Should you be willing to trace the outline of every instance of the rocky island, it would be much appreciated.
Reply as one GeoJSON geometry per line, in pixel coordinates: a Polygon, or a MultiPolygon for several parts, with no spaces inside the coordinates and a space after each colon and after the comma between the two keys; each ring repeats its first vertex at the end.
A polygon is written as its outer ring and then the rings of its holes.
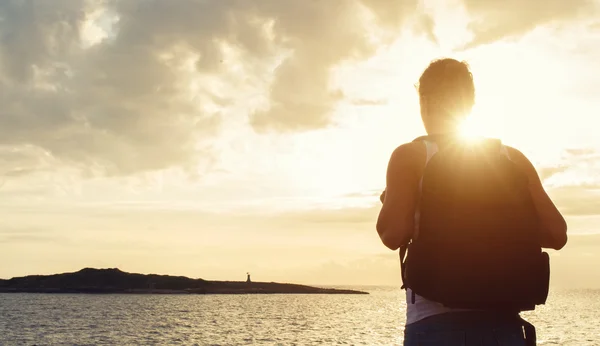
{"type": "Polygon", "coordinates": [[[304,285],[268,282],[250,282],[249,278],[245,281],[211,281],[178,276],[127,273],[115,268],[107,269],[85,268],[77,272],[49,275],[34,275],[22,277],[17,277],[7,280],[0,280],[0,293],[126,293],[149,294],[369,294],[365,292],[351,290],[313,287],[304,285]]]}

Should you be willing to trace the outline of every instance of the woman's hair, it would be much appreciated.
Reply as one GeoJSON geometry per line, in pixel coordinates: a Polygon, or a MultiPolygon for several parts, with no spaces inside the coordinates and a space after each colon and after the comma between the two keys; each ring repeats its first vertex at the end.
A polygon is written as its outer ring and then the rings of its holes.
{"type": "Polygon", "coordinates": [[[429,114],[432,115],[448,117],[461,117],[469,114],[475,102],[475,89],[472,74],[467,63],[448,58],[434,60],[425,70],[421,76],[417,86],[422,105],[426,106],[429,114]]]}

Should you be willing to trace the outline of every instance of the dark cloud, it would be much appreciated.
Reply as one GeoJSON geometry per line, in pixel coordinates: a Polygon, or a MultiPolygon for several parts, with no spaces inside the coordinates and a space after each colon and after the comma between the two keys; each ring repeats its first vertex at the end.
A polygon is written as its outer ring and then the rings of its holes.
{"type": "Polygon", "coordinates": [[[170,33],[159,23],[152,28],[138,29],[144,15],[132,20],[125,10],[119,12],[121,28],[114,40],[85,50],[81,45],[82,25],[94,2],[59,1],[50,3],[42,1],[9,1],[0,4],[0,11],[3,15],[0,21],[2,74],[0,76],[3,92],[0,96],[0,125],[1,131],[0,144],[13,147],[32,146],[63,161],[84,167],[94,167],[107,174],[125,174],[168,167],[190,161],[197,150],[197,129],[205,132],[215,126],[209,115],[202,114],[192,100],[185,100],[185,81],[175,73],[174,68],[160,59],[160,54],[169,48],[166,42],[161,42],[162,34],[168,37],[170,33]]]}
{"type": "MultiPolygon", "coordinates": [[[[364,6],[373,13],[382,27],[397,32],[407,17],[415,14],[417,9],[417,1],[361,0],[357,2],[349,1],[319,1],[285,2],[274,0],[272,1],[258,1],[259,6],[268,17],[276,18],[274,31],[285,40],[284,47],[293,52],[275,71],[275,80],[272,86],[270,95],[271,105],[269,109],[255,113],[252,117],[252,123],[258,131],[275,129],[279,131],[311,129],[328,125],[330,121],[330,114],[336,104],[344,95],[339,91],[331,90],[329,85],[330,69],[338,63],[345,60],[364,58],[374,53],[377,47],[370,43],[360,5],[364,6]]],[[[426,31],[427,25],[421,31],[426,31]]]]}
{"type": "MultiPolygon", "coordinates": [[[[416,0],[392,2],[378,0],[286,1],[270,0],[170,1],[148,0],[27,1],[8,0],[0,4],[0,146],[13,147],[32,146],[57,160],[107,174],[120,175],[184,165],[191,167],[210,156],[209,140],[214,136],[227,112],[206,110],[207,103],[223,106],[232,103],[238,95],[223,95],[211,90],[211,82],[204,82],[192,95],[190,85],[194,77],[211,77],[230,85],[248,84],[249,89],[266,76],[269,61],[283,53],[285,57],[275,70],[269,94],[269,108],[259,110],[247,109],[247,115],[256,130],[300,131],[326,126],[330,123],[330,113],[342,94],[330,88],[329,77],[331,68],[342,61],[366,58],[376,49],[369,39],[365,11],[370,11],[384,30],[397,32],[417,8],[416,0]],[[242,63],[258,70],[255,76],[238,76],[239,80],[227,80],[226,68],[238,61],[229,61],[223,47],[224,43],[238,50],[242,63]],[[96,24],[110,30],[108,38],[85,46],[82,39],[90,19],[101,12],[96,24]],[[184,70],[191,62],[193,69],[184,70]]],[[[29,168],[4,169],[4,175],[25,174],[29,168]]]]}
{"type": "Polygon", "coordinates": [[[474,39],[464,47],[466,49],[496,41],[508,37],[512,37],[524,34],[541,25],[557,23],[572,20],[582,16],[593,17],[599,8],[596,0],[572,0],[568,1],[558,0],[548,0],[544,1],[538,0],[527,1],[513,0],[504,1],[492,0],[463,0],[467,10],[474,19],[468,26],[474,34],[474,39]]]}

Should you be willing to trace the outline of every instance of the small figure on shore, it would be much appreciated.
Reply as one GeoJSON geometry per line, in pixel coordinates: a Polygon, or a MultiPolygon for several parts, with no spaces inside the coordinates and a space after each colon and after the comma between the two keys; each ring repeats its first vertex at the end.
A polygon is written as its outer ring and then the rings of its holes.
{"type": "Polygon", "coordinates": [[[250,274],[251,273],[247,273],[247,278],[246,282],[249,283],[251,283],[250,274]]]}

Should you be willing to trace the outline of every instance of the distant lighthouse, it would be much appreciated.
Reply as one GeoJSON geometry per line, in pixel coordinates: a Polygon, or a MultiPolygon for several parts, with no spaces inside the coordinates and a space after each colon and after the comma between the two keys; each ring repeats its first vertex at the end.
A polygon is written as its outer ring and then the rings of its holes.
{"type": "Polygon", "coordinates": [[[247,278],[246,282],[249,283],[251,283],[250,273],[247,273],[247,278]]]}

